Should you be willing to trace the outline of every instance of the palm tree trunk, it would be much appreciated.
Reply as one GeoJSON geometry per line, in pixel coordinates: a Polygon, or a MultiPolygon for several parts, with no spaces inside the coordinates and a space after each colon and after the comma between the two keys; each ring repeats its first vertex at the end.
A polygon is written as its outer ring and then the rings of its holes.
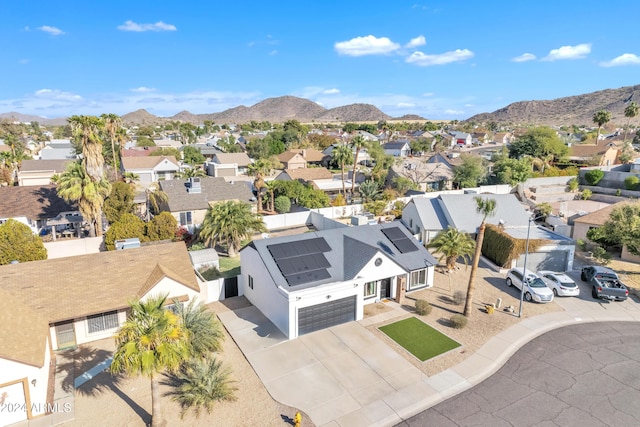
{"type": "Polygon", "coordinates": [[[626,127],[625,128],[624,136],[623,139],[623,143],[626,142],[627,134],[630,124],[631,117],[628,117],[628,122],[626,127]]]}
{"type": "Polygon", "coordinates": [[[151,388],[152,410],[152,414],[151,427],[158,427],[163,424],[163,420],[161,414],[161,406],[160,401],[161,399],[158,381],[155,376],[151,376],[151,388]]]}
{"type": "Polygon", "coordinates": [[[351,197],[351,203],[353,203],[353,199],[355,192],[356,171],[358,158],[359,154],[360,148],[356,148],[356,153],[355,151],[353,170],[352,180],[351,197]]]}
{"type": "Polygon", "coordinates": [[[274,192],[273,190],[270,190],[270,210],[271,212],[275,212],[275,207],[274,198],[275,200],[274,192]]]}
{"type": "Polygon", "coordinates": [[[480,226],[478,230],[478,235],[476,241],[476,245],[472,267],[470,274],[465,305],[463,313],[465,317],[469,316],[473,299],[473,295],[475,288],[475,281],[482,247],[484,236],[485,228],[486,226],[484,220],[480,226]]]}
{"type": "Polygon", "coordinates": [[[236,243],[234,242],[229,242],[228,245],[228,255],[230,258],[234,258],[237,256],[236,247],[236,243]]]}
{"type": "Polygon", "coordinates": [[[346,192],[344,174],[345,170],[344,169],[344,163],[342,163],[341,166],[341,171],[342,189],[343,195],[345,198],[345,202],[346,200],[346,192]]]}
{"type": "Polygon", "coordinates": [[[115,140],[115,135],[111,135],[111,142],[113,161],[113,165],[115,173],[115,179],[117,182],[119,174],[118,167],[118,162],[116,158],[115,145],[114,138],[115,140]]]}

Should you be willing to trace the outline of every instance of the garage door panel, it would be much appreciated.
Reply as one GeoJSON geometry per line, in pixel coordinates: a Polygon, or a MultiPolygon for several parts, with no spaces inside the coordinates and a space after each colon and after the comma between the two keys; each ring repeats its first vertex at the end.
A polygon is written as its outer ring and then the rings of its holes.
{"type": "MultiPolygon", "coordinates": [[[[527,260],[527,269],[534,272],[541,270],[560,271],[565,271],[567,263],[567,251],[554,251],[550,252],[529,253],[527,260]]],[[[524,254],[517,261],[517,267],[524,267],[524,254]]]]}
{"type": "Polygon", "coordinates": [[[308,307],[298,309],[298,335],[302,335],[308,333],[355,320],[356,316],[356,296],[349,297],[308,307]]]}

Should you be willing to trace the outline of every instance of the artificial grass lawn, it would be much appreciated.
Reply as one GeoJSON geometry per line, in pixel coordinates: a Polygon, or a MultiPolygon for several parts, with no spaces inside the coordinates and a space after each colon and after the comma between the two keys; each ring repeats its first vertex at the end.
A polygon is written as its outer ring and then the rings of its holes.
{"type": "Polygon", "coordinates": [[[451,350],[460,346],[460,344],[421,321],[417,317],[412,317],[378,328],[384,333],[420,360],[424,361],[451,350]]]}
{"type": "Polygon", "coordinates": [[[219,258],[220,271],[223,277],[232,277],[236,276],[240,274],[240,257],[232,258],[226,257],[221,255],[219,258]]]}

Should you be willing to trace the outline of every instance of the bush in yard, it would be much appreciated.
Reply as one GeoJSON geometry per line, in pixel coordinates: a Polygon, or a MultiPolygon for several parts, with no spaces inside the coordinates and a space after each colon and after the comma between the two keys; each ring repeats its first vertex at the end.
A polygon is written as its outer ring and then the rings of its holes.
{"type": "Polygon", "coordinates": [[[378,216],[382,215],[382,214],[386,208],[387,202],[380,200],[378,201],[368,202],[364,204],[364,206],[367,211],[372,213],[373,215],[378,216]]]}
{"type": "Polygon", "coordinates": [[[425,300],[420,299],[416,300],[415,305],[416,313],[420,315],[427,315],[432,311],[432,307],[430,303],[425,300]]]}
{"type": "Polygon", "coordinates": [[[346,201],[343,195],[342,194],[338,194],[331,204],[333,205],[331,206],[346,206],[346,201]]]}
{"type": "Polygon", "coordinates": [[[466,298],[466,294],[462,291],[456,291],[453,295],[453,300],[455,305],[461,305],[465,302],[466,298]]]}
{"type": "Polygon", "coordinates": [[[455,314],[451,316],[450,320],[452,324],[455,329],[461,329],[465,327],[467,323],[468,319],[464,315],[460,314],[455,314]]]}
{"type": "Polygon", "coordinates": [[[568,185],[570,192],[576,192],[579,188],[579,182],[577,178],[572,178],[572,179],[568,181],[568,185]]]}
{"type": "Polygon", "coordinates": [[[630,190],[636,190],[638,187],[639,182],[640,184],[640,180],[637,176],[633,175],[628,177],[624,180],[624,183],[625,189],[630,190]]]}
{"type": "Polygon", "coordinates": [[[146,241],[145,228],[145,223],[135,215],[130,213],[124,213],[117,222],[113,223],[104,235],[104,242],[108,251],[115,250],[115,241],[120,239],[135,238],[139,238],[141,242],[146,241]]]}
{"type": "Polygon", "coordinates": [[[291,203],[290,199],[286,196],[279,196],[275,199],[274,204],[274,206],[276,211],[281,214],[290,212],[291,207],[291,203]]]}
{"type": "Polygon", "coordinates": [[[164,240],[171,240],[175,239],[178,228],[176,219],[170,212],[163,212],[158,215],[154,216],[150,222],[146,224],[146,234],[149,240],[153,241],[164,240]]]}
{"type": "Polygon", "coordinates": [[[593,169],[585,174],[584,177],[586,181],[589,185],[595,186],[596,185],[601,181],[604,176],[604,172],[601,170],[597,169],[593,169]]]}
{"type": "Polygon", "coordinates": [[[601,246],[598,246],[593,249],[593,256],[596,261],[597,262],[605,266],[610,264],[612,256],[601,246]]]}
{"type": "Polygon", "coordinates": [[[581,194],[581,199],[584,200],[589,200],[592,196],[592,191],[588,189],[584,189],[581,194]]]}

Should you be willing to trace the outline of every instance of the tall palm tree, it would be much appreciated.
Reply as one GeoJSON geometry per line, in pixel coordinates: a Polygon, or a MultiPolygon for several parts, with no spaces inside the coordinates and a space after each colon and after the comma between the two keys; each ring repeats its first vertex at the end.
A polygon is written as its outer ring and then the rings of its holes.
{"type": "Polygon", "coordinates": [[[266,186],[264,179],[265,176],[270,175],[273,167],[272,162],[268,159],[259,159],[252,163],[248,165],[248,175],[255,176],[254,183],[254,187],[257,193],[257,201],[258,205],[257,207],[258,213],[262,212],[263,208],[262,203],[262,191],[266,186]]]}
{"type": "Polygon", "coordinates": [[[104,124],[102,120],[95,116],[82,116],[74,115],[67,119],[72,129],[74,137],[78,139],[81,147],[83,158],[82,163],[90,179],[94,181],[100,181],[104,175],[104,159],[102,155],[102,141],[99,134],[104,124]]]}
{"type": "Polygon", "coordinates": [[[353,202],[353,196],[355,189],[356,173],[358,162],[358,157],[361,149],[366,146],[366,142],[361,135],[358,135],[353,138],[351,142],[351,146],[355,148],[354,160],[353,167],[352,186],[351,190],[352,200],[353,202]]]}
{"type": "Polygon", "coordinates": [[[243,239],[250,237],[254,233],[261,232],[265,232],[266,228],[264,223],[260,217],[252,213],[250,205],[246,203],[237,201],[228,201],[215,204],[209,208],[206,214],[199,234],[202,239],[211,246],[217,243],[226,243],[229,257],[235,257],[243,239]]]}
{"type": "Polygon", "coordinates": [[[345,177],[345,166],[351,163],[352,155],[352,151],[348,145],[342,144],[336,147],[335,147],[332,153],[334,161],[339,165],[341,169],[342,191],[343,195],[346,200],[345,177]]]}
{"type": "Polygon", "coordinates": [[[628,122],[626,127],[625,130],[623,141],[626,141],[627,134],[630,126],[630,123],[631,119],[637,117],[640,112],[640,105],[638,104],[634,101],[633,101],[625,108],[624,112],[624,116],[628,118],[628,122]]]}
{"type": "Polygon", "coordinates": [[[105,199],[110,194],[111,186],[107,180],[103,178],[98,181],[94,181],[89,178],[84,168],[80,162],[73,162],[68,165],[66,170],[57,179],[57,194],[66,201],[70,203],[76,203],[83,217],[89,222],[90,228],[90,236],[102,235],[102,208],[105,199]]]}
{"type": "Polygon", "coordinates": [[[137,301],[131,303],[131,312],[127,320],[116,335],[116,342],[117,346],[110,369],[113,374],[123,373],[128,376],[147,375],[151,380],[152,417],[151,426],[162,426],[162,421],[158,375],[164,371],[175,372],[189,355],[189,348],[184,339],[184,330],[177,315],[164,308],[166,296],[148,298],[145,302],[137,301]]]}
{"type": "Polygon", "coordinates": [[[104,128],[109,138],[111,144],[113,165],[115,172],[115,179],[118,180],[118,175],[119,163],[117,159],[117,153],[115,149],[115,143],[118,138],[118,132],[122,127],[122,119],[116,114],[111,113],[109,114],[102,114],[101,117],[104,124],[104,128]]]}
{"type": "Polygon", "coordinates": [[[472,267],[469,280],[465,305],[463,315],[468,317],[470,313],[475,285],[475,280],[479,262],[484,236],[486,225],[486,217],[495,215],[496,205],[496,200],[488,198],[484,199],[480,197],[474,197],[476,204],[476,211],[483,216],[482,221],[478,229],[475,251],[472,267]]]}
{"type": "Polygon", "coordinates": [[[598,144],[601,128],[611,120],[611,112],[610,112],[606,110],[600,110],[593,114],[593,122],[597,124],[598,126],[597,136],[596,141],[596,145],[598,144]]]}
{"type": "Polygon", "coordinates": [[[475,243],[468,234],[451,227],[439,232],[436,236],[426,247],[435,249],[435,252],[441,254],[439,261],[445,260],[447,271],[452,271],[455,267],[458,257],[462,257],[466,265],[471,255],[474,253],[475,243]]]}
{"type": "Polygon", "coordinates": [[[167,375],[167,380],[161,384],[173,387],[165,395],[171,396],[173,400],[179,403],[181,407],[181,420],[189,409],[193,409],[197,418],[203,408],[210,414],[215,401],[232,401],[237,400],[233,393],[237,389],[231,384],[230,375],[231,371],[213,356],[202,359],[192,359],[182,365],[177,372],[167,375]]]}
{"type": "Polygon", "coordinates": [[[152,210],[154,215],[160,213],[163,204],[168,202],[168,195],[157,187],[154,183],[146,189],[147,201],[147,221],[150,220],[151,212],[152,210]]]}

